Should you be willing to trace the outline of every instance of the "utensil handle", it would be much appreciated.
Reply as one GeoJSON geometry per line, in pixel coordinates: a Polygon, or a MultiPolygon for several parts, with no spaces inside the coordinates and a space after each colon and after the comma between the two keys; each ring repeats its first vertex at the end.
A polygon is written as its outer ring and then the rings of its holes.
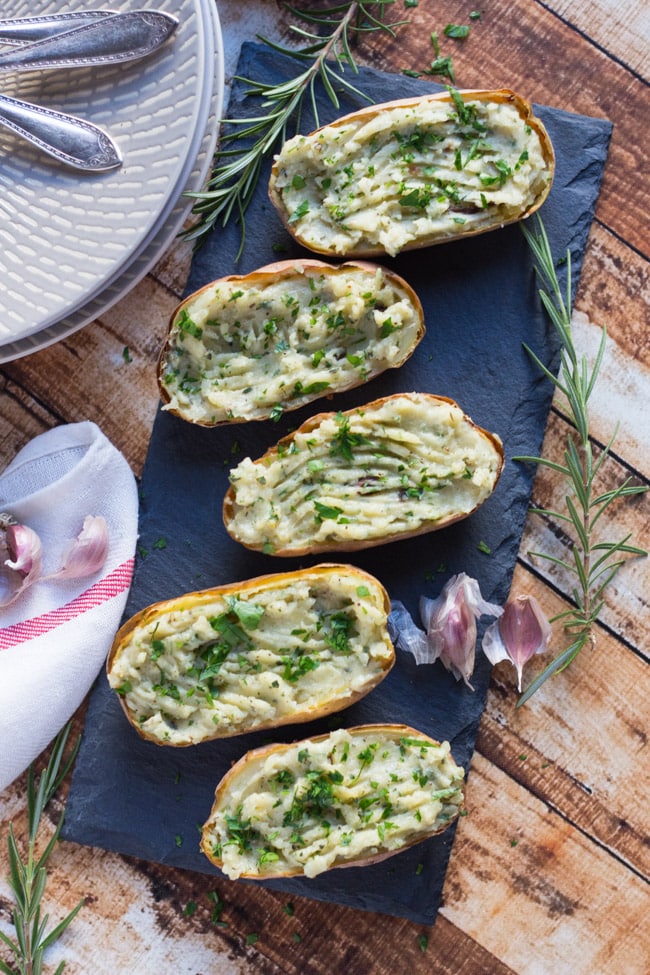
{"type": "Polygon", "coordinates": [[[170,15],[157,11],[133,11],[107,17],[10,52],[0,56],[0,70],[7,71],[84,66],[102,63],[116,63],[141,58],[154,51],[171,35],[178,25],[178,20],[170,15]]]}
{"type": "Polygon", "coordinates": [[[121,154],[106,132],[85,120],[41,107],[0,94],[0,124],[65,164],[81,170],[92,172],[105,172],[119,167],[122,163],[121,154]]]}
{"type": "Polygon", "coordinates": [[[32,17],[4,19],[0,19],[0,42],[4,44],[21,45],[38,41],[73,29],[115,14],[113,10],[101,9],[32,17]]]}

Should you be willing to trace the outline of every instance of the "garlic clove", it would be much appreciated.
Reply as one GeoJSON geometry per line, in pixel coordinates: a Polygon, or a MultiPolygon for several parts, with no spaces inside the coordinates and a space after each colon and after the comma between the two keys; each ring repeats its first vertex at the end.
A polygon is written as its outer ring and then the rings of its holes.
{"type": "Polygon", "coordinates": [[[449,579],[437,599],[421,598],[419,608],[424,631],[420,630],[413,622],[405,607],[400,603],[394,603],[389,622],[396,632],[396,646],[413,654],[417,663],[434,663],[438,658],[457,680],[462,679],[469,688],[473,690],[470,680],[475,664],[475,651],[477,636],[476,619],[483,615],[499,616],[503,610],[499,606],[488,602],[482,598],[478,581],[461,572],[449,579]]]}
{"type": "Polygon", "coordinates": [[[107,558],[109,543],[108,527],[103,517],[90,515],[85,518],[82,529],[77,538],[70,542],[63,556],[61,567],[48,578],[61,578],[78,579],[94,574],[102,567],[107,558]]]}
{"type": "Polygon", "coordinates": [[[544,652],[548,647],[552,633],[550,624],[535,597],[530,595],[520,595],[508,601],[500,618],[487,629],[482,642],[482,649],[492,664],[508,659],[516,669],[518,677],[518,691],[522,690],[522,675],[525,664],[536,654],[544,652]]]}

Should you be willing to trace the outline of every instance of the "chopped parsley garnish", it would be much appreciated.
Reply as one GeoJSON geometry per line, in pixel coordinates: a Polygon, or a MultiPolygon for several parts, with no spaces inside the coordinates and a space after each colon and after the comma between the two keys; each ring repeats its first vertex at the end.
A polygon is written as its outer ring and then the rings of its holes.
{"type": "Polygon", "coordinates": [[[486,186],[492,186],[496,184],[500,187],[504,185],[508,177],[512,175],[512,169],[504,160],[500,159],[493,162],[498,174],[494,176],[481,176],[481,183],[486,186]]]}
{"type": "Polygon", "coordinates": [[[470,32],[470,27],[467,25],[447,24],[444,29],[444,33],[448,38],[463,40],[461,39],[466,39],[470,32]]]}
{"type": "Polygon", "coordinates": [[[155,662],[163,653],[165,648],[164,641],[157,639],[152,639],[151,644],[151,648],[150,659],[155,662]]]}
{"type": "Polygon", "coordinates": [[[229,597],[228,602],[230,612],[235,614],[244,627],[250,630],[256,629],[259,625],[261,619],[264,614],[264,608],[257,604],[234,597],[229,597]]]}
{"type": "Polygon", "coordinates": [[[229,838],[229,843],[236,845],[239,853],[241,854],[251,849],[252,841],[259,835],[256,829],[251,826],[251,820],[243,820],[241,817],[242,807],[239,807],[235,815],[225,815],[225,822],[229,838]]]}
{"type": "Polygon", "coordinates": [[[339,653],[349,654],[351,650],[350,643],[350,637],[354,635],[353,631],[354,625],[354,619],[343,611],[333,614],[327,618],[327,623],[324,635],[326,644],[332,649],[339,653]]]}
{"type": "Polygon", "coordinates": [[[294,388],[292,394],[292,398],[296,398],[307,395],[316,395],[324,391],[329,388],[330,384],[329,382],[323,380],[304,385],[299,380],[294,384],[294,388]]]}
{"type": "Polygon", "coordinates": [[[285,656],[281,658],[284,665],[284,669],[282,675],[283,679],[291,683],[295,683],[305,674],[317,669],[319,665],[319,661],[307,654],[294,653],[292,656],[285,656]]]}
{"type": "Polygon", "coordinates": [[[414,188],[404,195],[398,198],[399,205],[406,207],[412,207],[422,209],[426,209],[431,200],[431,193],[428,189],[418,188],[414,188]]]}
{"type": "Polygon", "coordinates": [[[283,826],[299,823],[311,815],[321,820],[323,816],[336,802],[332,783],[341,781],[342,777],[339,772],[330,773],[314,770],[309,770],[304,774],[307,781],[307,786],[301,793],[297,790],[293,797],[291,805],[284,815],[283,826]]]}
{"type": "Polygon", "coordinates": [[[289,223],[294,223],[306,216],[310,208],[308,200],[304,200],[299,204],[289,218],[289,223]]]}
{"type": "Polygon", "coordinates": [[[449,56],[444,57],[438,57],[433,60],[432,61],[429,69],[423,73],[434,75],[438,75],[449,78],[449,79],[453,84],[455,82],[455,78],[452,58],[449,56]]]}
{"type": "Polygon", "coordinates": [[[341,456],[346,460],[351,462],[353,459],[353,448],[360,446],[367,446],[371,443],[368,438],[361,434],[351,432],[350,427],[350,417],[340,413],[338,413],[336,419],[338,430],[330,445],[330,456],[341,456]]]}
{"type": "Polygon", "coordinates": [[[181,311],[175,323],[182,337],[189,335],[197,339],[201,339],[202,335],[202,328],[199,327],[188,314],[187,309],[183,308],[181,311]]]}
{"type": "Polygon", "coordinates": [[[313,501],[316,510],[316,514],[315,516],[317,521],[321,522],[328,519],[336,520],[343,513],[341,508],[333,506],[329,506],[317,501],[313,501]]]}

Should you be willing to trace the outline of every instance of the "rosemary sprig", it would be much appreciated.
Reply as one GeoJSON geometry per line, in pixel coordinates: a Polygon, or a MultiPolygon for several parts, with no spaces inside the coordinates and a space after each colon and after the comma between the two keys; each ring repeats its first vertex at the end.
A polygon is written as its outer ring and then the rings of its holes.
{"type": "MultiPolygon", "coordinates": [[[[49,914],[41,915],[41,907],[47,879],[46,864],[58,840],[63,822],[63,813],[53,834],[42,853],[37,858],[36,849],[39,827],[44,810],[71,768],[78,748],[78,742],[64,763],[64,753],[70,730],[70,723],[55,738],[48,763],[36,785],[33,765],[28,770],[27,795],[28,841],[26,860],[21,856],[12,823],[9,828],[8,847],[10,870],[9,882],[15,898],[15,906],[12,914],[15,931],[15,941],[0,930],[0,941],[11,950],[15,958],[15,968],[0,959],[0,971],[6,975],[42,975],[44,951],[59,938],[83,906],[83,900],[60,922],[48,932],[49,914]]],[[[55,975],[61,975],[65,965],[63,960],[57,967],[55,975]]]]}
{"type": "Polygon", "coordinates": [[[320,123],[316,101],[315,85],[318,78],[333,105],[338,109],[339,101],[335,86],[340,86],[368,101],[372,101],[343,75],[347,66],[355,75],[359,71],[352,50],[353,43],[363,34],[384,30],[394,36],[394,29],[405,21],[390,25],[385,19],[385,8],[392,6],[395,0],[360,1],[329,5],[312,11],[285,5],[290,12],[313,27],[309,30],[292,24],[291,31],[306,43],[299,49],[286,48],[263,37],[259,38],[271,48],[308,64],[297,77],[278,84],[270,84],[246,78],[237,78],[249,86],[246,95],[262,98],[261,112],[257,117],[246,119],[227,119],[221,124],[232,127],[223,132],[213,162],[212,174],[205,189],[189,194],[196,200],[192,212],[199,220],[186,232],[185,237],[201,243],[219,221],[224,228],[233,216],[240,221],[241,230],[240,257],[245,241],[245,212],[251,202],[263,164],[271,155],[275,147],[286,139],[288,125],[293,122],[294,132],[298,131],[304,98],[309,97],[317,127],[320,123]]]}
{"type": "Polygon", "coordinates": [[[558,558],[538,551],[529,554],[556,564],[576,579],[572,594],[574,605],[550,621],[561,620],[569,644],[525,690],[517,702],[518,707],[527,701],[550,676],[566,668],[584,647],[596,645],[595,627],[604,603],[603,592],[630,556],[646,556],[646,551],[629,544],[629,535],[618,541],[598,540],[595,531],[598,522],[615,501],[645,492],[646,486],[632,484],[629,477],[613,490],[598,495],[595,488],[595,480],[611,450],[616,434],[616,430],[598,458],[594,458],[590,437],[588,402],[593,392],[605,351],[607,333],[604,326],[598,352],[591,372],[584,356],[579,357],[574,344],[571,324],[572,302],[571,255],[567,250],[565,293],[561,288],[547,235],[542,220],[537,216],[536,232],[521,226],[536,263],[536,270],[543,284],[539,292],[542,303],[561,340],[559,375],[553,375],[527,345],[525,349],[541,370],[565,396],[576,432],[568,437],[563,464],[539,457],[515,457],[516,461],[527,461],[549,468],[566,479],[567,493],[565,497],[566,511],[555,511],[532,507],[531,512],[560,520],[573,530],[574,538],[571,548],[571,560],[558,558]]]}

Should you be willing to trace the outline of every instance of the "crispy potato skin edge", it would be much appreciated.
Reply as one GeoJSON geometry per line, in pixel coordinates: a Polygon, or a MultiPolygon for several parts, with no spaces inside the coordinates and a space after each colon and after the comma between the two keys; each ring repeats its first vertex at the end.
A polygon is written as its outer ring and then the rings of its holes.
{"type": "MultiPolygon", "coordinates": [[[[407,532],[396,533],[365,542],[337,543],[326,545],[276,550],[273,555],[279,557],[287,557],[320,554],[328,552],[352,552],[437,531],[469,516],[481,505],[477,505],[472,511],[442,520],[430,526],[407,532]]],[[[433,402],[448,403],[460,409],[454,400],[444,396],[414,392],[393,394],[343,412],[342,416],[350,416],[360,411],[367,412],[393,399],[412,396],[427,397],[433,402]]],[[[319,413],[310,418],[292,433],[284,437],[257,459],[256,463],[277,454],[280,447],[291,442],[297,433],[308,433],[328,418],[337,415],[333,413],[319,413]]],[[[263,545],[255,546],[241,542],[230,529],[230,523],[234,515],[235,501],[235,491],[231,485],[224,497],[222,512],[225,527],[232,538],[251,550],[258,551],[263,550],[263,545]]],[[[504,461],[503,445],[496,435],[480,427],[467,415],[463,414],[466,421],[494,446],[499,456],[500,461],[495,482],[495,488],[502,473],[504,461]]]]}
{"type": "MultiPolygon", "coordinates": [[[[240,760],[233,764],[217,785],[214,800],[209,819],[224,805],[231,782],[250,764],[263,760],[274,752],[283,752],[298,745],[325,740],[330,735],[325,734],[305,739],[301,742],[273,744],[250,750],[240,760]]],[[[406,725],[398,724],[369,724],[347,728],[348,734],[361,736],[367,733],[377,733],[393,740],[405,737],[418,737],[438,745],[440,743],[418,730],[406,725]]],[[[454,820],[436,830],[427,832],[395,851],[386,851],[362,858],[334,863],[328,870],[370,865],[387,859],[444,831],[454,820]]],[[[255,873],[246,873],[241,875],[241,879],[265,880],[301,876],[303,871],[298,869],[284,871],[266,872],[262,875],[255,873]]],[[[220,858],[215,857],[202,837],[199,847],[213,865],[222,868],[222,862],[220,858]]],[[[464,808],[464,802],[458,809],[464,808]]],[[[451,755],[449,760],[454,761],[451,755]]]]}
{"type": "MultiPolygon", "coordinates": [[[[491,227],[461,231],[450,236],[424,238],[408,243],[400,252],[424,248],[451,241],[479,235],[528,218],[540,208],[550,192],[555,170],[555,155],[552,143],[544,124],[534,115],[532,105],[525,99],[510,89],[484,90],[465,89],[458,92],[465,101],[493,101],[499,103],[510,103],[516,108],[520,116],[538,135],[543,155],[552,176],[544,191],[532,206],[518,216],[507,221],[500,221],[491,227]]],[[[299,243],[314,253],[337,258],[360,257],[380,257],[386,253],[381,246],[359,245],[342,254],[338,254],[325,247],[319,248],[305,241],[290,223],[282,199],[275,186],[278,174],[277,162],[273,162],[268,191],[270,199],[288,233],[299,243]]],[[[326,128],[336,128],[353,120],[370,118],[387,109],[412,106],[424,102],[453,102],[451,97],[446,91],[422,96],[405,98],[367,107],[342,117],[311,132],[309,137],[326,128]]]]}
{"type": "MultiPolygon", "coordinates": [[[[323,563],[308,569],[262,575],[245,581],[193,592],[152,604],[144,608],[123,624],[116,634],[106,661],[106,674],[110,674],[113,663],[137,627],[155,620],[158,615],[180,607],[187,608],[211,602],[215,597],[271,590],[277,586],[314,577],[326,579],[328,575],[335,575],[343,572],[369,584],[380,595],[383,609],[387,617],[390,611],[390,599],[386,590],[376,578],[363,570],[343,563],[323,563]]],[[[257,725],[253,728],[239,730],[226,734],[218,732],[203,741],[222,739],[283,726],[287,724],[299,724],[318,719],[348,707],[365,696],[385,678],[395,663],[394,651],[375,680],[358,693],[342,700],[336,699],[320,707],[286,716],[280,720],[257,725]]],[[[189,747],[189,742],[162,742],[157,737],[147,734],[131,714],[123,696],[118,694],[119,703],[127,719],[140,737],[162,747],[189,747]]]]}
{"type": "MultiPolygon", "coordinates": [[[[359,270],[371,276],[379,267],[388,280],[404,290],[415,308],[418,320],[418,327],[415,340],[402,358],[392,364],[389,368],[399,368],[408,360],[425,335],[424,312],[419,297],[413,289],[400,275],[377,264],[365,261],[348,261],[339,265],[333,265],[311,258],[279,261],[259,268],[245,275],[229,275],[211,282],[187,297],[176,307],[171,316],[166,339],[159,356],[157,366],[157,381],[161,402],[166,405],[171,399],[164,383],[165,367],[171,344],[172,329],[178,315],[201,295],[225,283],[240,285],[244,289],[257,286],[264,288],[283,280],[289,282],[300,274],[302,269],[333,275],[359,270]]],[[[284,404],[284,412],[298,409],[320,398],[329,398],[336,393],[341,393],[357,387],[381,374],[382,370],[374,370],[363,380],[352,382],[329,393],[300,398],[294,403],[284,404]]],[[[234,417],[214,423],[188,419],[181,410],[171,409],[167,411],[196,426],[211,427],[266,420],[272,415],[267,411],[249,419],[234,417]]]]}

